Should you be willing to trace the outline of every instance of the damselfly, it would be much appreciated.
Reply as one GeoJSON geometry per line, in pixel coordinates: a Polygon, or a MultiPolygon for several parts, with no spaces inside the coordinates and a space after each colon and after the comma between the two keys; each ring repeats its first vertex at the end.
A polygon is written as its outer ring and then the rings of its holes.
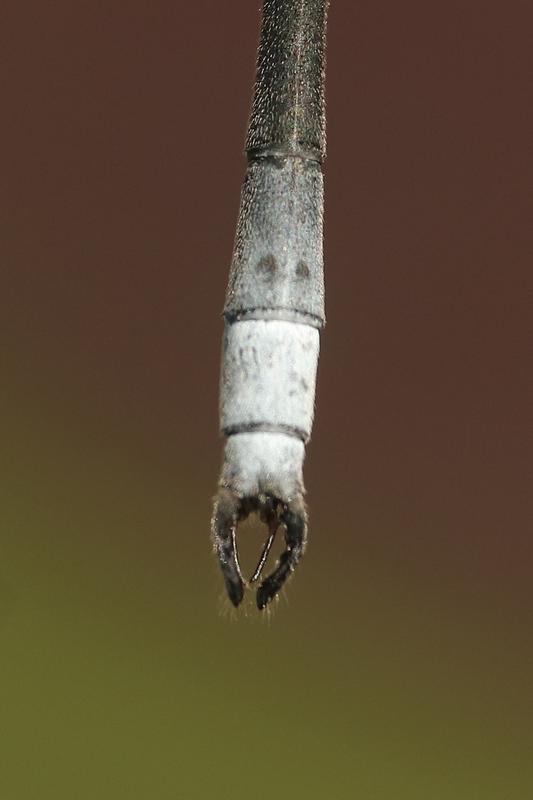
{"type": "Polygon", "coordinates": [[[319,352],[319,331],[325,324],[322,240],[323,232],[323,179],[321,166],[325,155],[325,110],[324,103],[325,37],[328,0],[264,0],[256,82],[246,145],[248,164],[242,194],[231,270],[224,311],[225,324],[220,395],[220,428],[226,438],[222,471],[212,519],[212,535],[230,600],[237,607],[243,599],[245,584],[237,557],[236,534],[237,524],[255,511],[268,528],[268,536],[251,582],[259,581],[278,527],[284,528],[285,547],[272,573],[262,580],[256,593],[258,609],[264,609],[277,594],[298,563],[307,543],[307,515],[304,500],[303,461],[313,422],[316,372],[319,352]]]}

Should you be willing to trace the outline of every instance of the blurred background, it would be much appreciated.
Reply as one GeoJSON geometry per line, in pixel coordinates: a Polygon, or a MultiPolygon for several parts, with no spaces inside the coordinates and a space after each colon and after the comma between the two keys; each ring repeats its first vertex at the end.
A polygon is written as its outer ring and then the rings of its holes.
{"type": "MultiPolygon", "coordinates": [[[[329,25],[326,262],[328,326],[323,334],[315,428],[305,468],[312,527],[306,559],[270,618],[226,615],[220,574],[210,551],[209,520],[221,457],[217,412],[221,316],[244,167],[243,150],[259,30],[259,3],[246,0],[47,2],[4,0],[0,13],[1,93],[0,370],[0,799],[143,800],[181,798],[364,798],[368,800],[523,800],[533,794],[533,743],[531,335],[531,6],[524,2],[332,2],[329,25]]],[[[259,552],[260,537],[251,531],[252,552],[259,552]]]]}

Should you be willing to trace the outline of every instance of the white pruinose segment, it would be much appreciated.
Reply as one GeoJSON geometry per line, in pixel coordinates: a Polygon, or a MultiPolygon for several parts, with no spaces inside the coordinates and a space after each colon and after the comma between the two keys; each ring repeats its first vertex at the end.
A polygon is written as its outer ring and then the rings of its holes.
{"type": "Polygon", "coordinates": [[[309,440],[313,422],[316,376],[319,351],[319,331],[309,325],[274,319],[251,319],[226,324],[223,345],[220,403],[221,430],[227,435],[254,430],[282,431],[305,441],[309,440]]]}
{"type": "Polygon", "coordinates": [[[255,497],[263,494],[279,498],[282,502],[289,503],[303,492],[303,464],[305,452],[305,445],[301,440],[283,433],[255,431],[251,433],[240,433],[228,437],[225,443],[224,456],[220,484],[229,488],[242,497],[255,497]]]}

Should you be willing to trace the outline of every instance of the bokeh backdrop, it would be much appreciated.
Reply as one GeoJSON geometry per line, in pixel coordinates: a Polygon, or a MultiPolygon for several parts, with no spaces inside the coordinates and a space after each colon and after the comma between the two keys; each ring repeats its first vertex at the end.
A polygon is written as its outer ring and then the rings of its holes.
{"type": "MultiPolygon", "coordinates": [[[[525,800],[533,795],[533,706],[530,313],[531,299],[531,5],[524,2],[332,1],[329,24],[326,261],[328,323],[322,341],[316,423],[305,469],[312,526],[306,559],[272,616],[261,620],[250,610],[236,620],[227,614],[209,539],[210,509],[220,463],[217,403],[222,308],[244,166],[243,151],[259,28],[259,2],[3,0],[0,11],[1,111],[0,352],[0,800],[158,800],[210,798],[363,798],[369,800],[525,800]]],[[[249,529],[252,553],[259,549],[260,537],[249,529]]]]}

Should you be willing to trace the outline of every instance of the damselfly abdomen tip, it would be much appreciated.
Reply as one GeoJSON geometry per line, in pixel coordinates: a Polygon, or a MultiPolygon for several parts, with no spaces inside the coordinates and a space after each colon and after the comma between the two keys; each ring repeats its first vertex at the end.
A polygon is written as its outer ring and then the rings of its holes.
{"type": "Polygon", "coordinates": [[[275,598],[299,562],[307,541],[307,516],[304,501],[303,460],[312,429],[320,329],[325,325],[323,257],[323,160],[325,156],[325,120],[324,89],[327,0],[264,0],[256,84],[246,144],[248,163],[242,194],[232,263],[224,311],[225,324],[220,395],[221,431],[226,438],[222,471],[212,521],[213,540],[231,602],[236,607],[242,602],[246,586],[259,582],[256,597],[258,609],[263,609],[275,598]],[[255,512],[266,526],[267,538],[254,573],[246,581],[240,570],[236,540],[238,524],[255,512]],[[261,578],[277,529],[282,528],[286,544],[271,574],[261,578]]]}

